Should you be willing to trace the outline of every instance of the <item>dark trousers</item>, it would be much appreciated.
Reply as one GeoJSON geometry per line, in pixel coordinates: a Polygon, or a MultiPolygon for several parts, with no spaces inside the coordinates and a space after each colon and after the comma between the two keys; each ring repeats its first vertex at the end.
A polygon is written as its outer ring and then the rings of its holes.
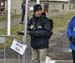
{"type": "Polygon", "coordinates": [[[73,63],[75,63],[75,50],[72,50],[72,51],[73,63]]]}
{"type": "Polygon", "coordinates": [[[25,10],[23,10],[22,13],[22,17],[21,22],[23,23],[24,22],[25,10]]]}

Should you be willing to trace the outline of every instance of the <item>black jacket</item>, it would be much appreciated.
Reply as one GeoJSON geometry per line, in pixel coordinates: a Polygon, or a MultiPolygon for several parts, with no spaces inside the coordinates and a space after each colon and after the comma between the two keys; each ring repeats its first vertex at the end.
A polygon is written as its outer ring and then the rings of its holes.
{"type": "Polygon", "coordinates": [[[34,16],[29,20],[28,25],[28,31],[32,31],[29,33],[31,37],[31,44],[32,48],[37,49],[39,49],[48,48],[49,40],[49,39],[51,28],[49,20],[47,17],[42,17],[42,16],[39,18],[34,16]]]}

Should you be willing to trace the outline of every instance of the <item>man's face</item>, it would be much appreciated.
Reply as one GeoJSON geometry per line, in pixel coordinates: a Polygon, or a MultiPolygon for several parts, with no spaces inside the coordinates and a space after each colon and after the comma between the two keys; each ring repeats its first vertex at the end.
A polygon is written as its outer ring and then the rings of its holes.
{"type": "Polygon", "coordinates": [[[37,10],[35,13],[36,18],[37,17],[40,17],[42,14],[42,10],[37,10]]]}

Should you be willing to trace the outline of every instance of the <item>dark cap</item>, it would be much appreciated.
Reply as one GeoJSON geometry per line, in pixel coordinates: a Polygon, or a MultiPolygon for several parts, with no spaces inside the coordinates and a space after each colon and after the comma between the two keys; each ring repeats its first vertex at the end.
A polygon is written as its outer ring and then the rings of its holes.
{"type": "Polygon", "coordinates": [[[37,10],[42,10],[42,8],[40,4],[36,4],[35,6],[34,4],[34,12],[39,11],[37,10]]]}

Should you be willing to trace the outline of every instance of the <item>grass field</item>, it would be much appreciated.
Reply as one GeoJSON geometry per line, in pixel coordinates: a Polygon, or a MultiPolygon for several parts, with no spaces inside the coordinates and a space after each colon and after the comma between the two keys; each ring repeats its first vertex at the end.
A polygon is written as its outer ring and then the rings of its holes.
{"type": "MultiPolygon", "coordinates": [[[[59,32],[63,30],[66,30],[68,23],[72,17],[73,15],[74,17],[75,13],[71,12],[73,13],[66,13],[63,15],[56,16],[50,17],[53,19],[54,25],[53,31],[55,32],[59,32]]],[[[12,25],[11,30],[11,34],[16,36],[19,40],[22,40],[23,38],[24,37],[19,35],[18,36],[17,31],[20,31],[24,29],[24,25],[20,24],[16,25],[12,25]]],[[[6,28],[2,28],[4,29],[0,29],[0,35],[6,35],[7,31],[6,28]]],[[[11,46],[8,44],[11,44],[13,38],[12,37],[8,37],[10,38],[7,40],[7,47],[11,46]]],[[[11,17],[15,19],[15,17],[20,18],[22,17],[20,16],[13,16],[11,17]]],[[[1,17],[0,19],[2,19],[1,17]]],[[[1,45],[0,47],[2,47],[1,45]]],[[[6,17],[5,18],[6,20],[6,17]]],[[[28,37],[28,39],[29,39],[29,38],[28,37]]]]}
{"type": "MultiPolygon", "coordinates": [[[[6,21],[7,19],[7,15],[3,16],[5,15],[1,16],[0,14],[0,23],[2,21],[6,21]]],[[[12,19],[15,19],[15,17],[18,18],[22,17],[19,15],[14,15],[13,14],[12,19]]]]}
{"type": "Polygon", "coordinates": [[[54,27],[53,31],[56,32],[57,32],[67,29],[68,24],[71,19],[75,14],[74,12],[70,13],[65,13],[64,15],[54,16],[52,18],[54,23],[54,27]]]}

